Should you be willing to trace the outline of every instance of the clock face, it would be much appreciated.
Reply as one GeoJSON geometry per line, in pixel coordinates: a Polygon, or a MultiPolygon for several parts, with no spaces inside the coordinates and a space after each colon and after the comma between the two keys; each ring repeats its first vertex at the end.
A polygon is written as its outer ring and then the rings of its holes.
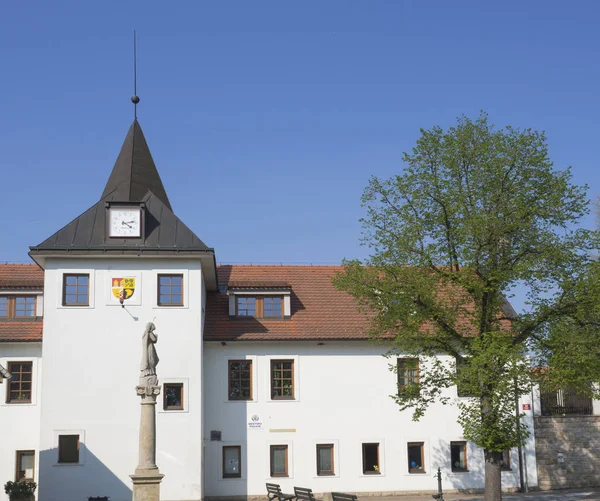
{"type": "Polygon", "coordinates": [[[141,211],[139,207],[123,208],[111,207],[109,210],[109,237],[141,237],[141,211]]]}

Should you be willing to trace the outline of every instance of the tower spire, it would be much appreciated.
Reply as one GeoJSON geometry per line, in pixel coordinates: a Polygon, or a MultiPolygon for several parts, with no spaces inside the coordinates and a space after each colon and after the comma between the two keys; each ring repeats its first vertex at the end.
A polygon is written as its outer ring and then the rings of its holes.
{"type": "Polygon", "coordinates": [[[134,81],[134,94],[131,99],[131,100],[134,105],[134,120],[137,120],[137,105],[140,101],[140,99],[137,95],[137,62],[136,39],[136,32],[134,29],[133,46],[133,59],[134,81]]]}

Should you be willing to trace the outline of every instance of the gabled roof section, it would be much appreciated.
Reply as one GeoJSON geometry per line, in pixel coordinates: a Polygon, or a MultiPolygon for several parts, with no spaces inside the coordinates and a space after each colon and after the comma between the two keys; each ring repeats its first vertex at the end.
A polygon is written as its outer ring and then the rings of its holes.
{"type": "Polygon", "coordinates": [[[0,289],[39,289],[43,288],[44,282],[44,274],[42,269],[36,264],[0,264],[0,289]]]}
{"type": "Polygon", "coordinates": [[[138,202],[143,200],[149,190],[153,192],[155,196],[163,202],[165,206],[172,210],[169,200],[154,162],[139,122],[135,119],[130,128],[101,197],[102,200],[124,202],[138,202]]]}
{"type": "Polygon", "coordinates": [[[217,289],[216,263],[213,249],[208,247],[174,214],[139,124],[136,119],[130,128],[100,201],[38,245],[30,247],[30,256],[43,268],[46,256],[65,255],[75,256],[94,255],[145,255],[189,257],[193,255],[201,258],[208,290],[217,289]],[[107,205],[112,202],[145,203],[144,218],[143,238],[109,238],[107,234],[107,205]]]}
{"type": "Polygon", "coordinates": [[[125,250],[129,249],[139,251],[211,251],[172,211],[166,204],[151,191],[140,201],[146,203],[145,218],[145,230],[143,239],[114,238],[106,238],[107,216],[105,201],[101,200],[40,244],[30,248],[33,254],[42,251],[100,251],[104,252],[119,249],[125,250]]]}
{"type": "Polygon", "coordinates": [[[229,295],[225,292],[213,292],[207,295],[206,314],[204,333],[204,341],[315,340],[369,340],[369,318],[358,309],[357,303],[353,297],[335,287],[331,280],[337,271],[343,271],[341,266],[282,266],[220,265],[218,269],[219,282],[223,290],[234,289],[242,283],[246,288],[250,284],[265,286],[284,285],[291,293],[291,315],[289,319],[275,320],[264,320],[252,318],[229,318],[229,295]]]}

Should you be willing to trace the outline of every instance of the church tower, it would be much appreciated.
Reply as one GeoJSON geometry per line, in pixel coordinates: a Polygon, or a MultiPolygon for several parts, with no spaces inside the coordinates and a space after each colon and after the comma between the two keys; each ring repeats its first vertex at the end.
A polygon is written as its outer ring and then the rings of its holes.
{"type": "Polygon", "coordinates": [[[161,486],[161,498],[166,500],[197,499],[202,498],[202,346],[206,292],[218,289],[214,250],[208,247],[175,215],[140,126],[136,118],[130,128],[99,201],[44,241],[30,248],[30,257],[44,269],[45,301],[39,473],[39,501],[72,501],[107,495],[113,501],[130,501],[132,488],[130,475],[136,467],[138,450],[139,400],[135,393],[141,356],[141,339],[147,322],[154,321],[158,336],[157,351],[160,358],[157,371],[161,387],[160,401],[157,407],[157,462],[165,477],[161,486]]]}

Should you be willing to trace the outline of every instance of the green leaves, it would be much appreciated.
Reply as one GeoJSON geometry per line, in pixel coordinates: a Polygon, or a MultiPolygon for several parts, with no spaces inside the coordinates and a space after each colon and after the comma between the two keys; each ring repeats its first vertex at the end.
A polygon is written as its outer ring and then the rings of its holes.
{"type": "Polygon", "coordinates": [[[531,391],[531,368],[527,359],[530,343],[535,343],[537,360],[549,364],[555,385],[600,379],[600,339],[594,329],[600,322],[600,268],[592,256],[600,241],[599,233],[577,227],[581,217],[590,212],[584,186],[572,185],[570,170],[555,170],[549,157],[545,134],[529,129],[495,129],[484,112],[475,121],[463,116],[447,132],[438,127],[422,131],[413,149],[404,155],[405,168],[387,181],[372,177],[361,199],[367,215],[362,220],[362,242],[371,250],[367,261],[344,261],[344,271],[334,278],[335,285],[353,295],[371,319],[371,335],[393,347],[390,353],[421,358],[419,386],[407,385],[392,396],[402,409],[412,408],[417,420],[433,402],[458,403],[465,437],[493,452],[522,443],[524,436],[516,433],[515,398],[531,391]],[[514,288],[527,287],[528,312],[517,315],[506,302],[514,288]],[[456,385],[474,398],[455,401],[446,389],[456,385]],[[440,362],[439,355],[448,355],[458,360],[459,365],[440,362]],[[576,339],[568,337],[575,327],[579,333],[576,339]]]}

